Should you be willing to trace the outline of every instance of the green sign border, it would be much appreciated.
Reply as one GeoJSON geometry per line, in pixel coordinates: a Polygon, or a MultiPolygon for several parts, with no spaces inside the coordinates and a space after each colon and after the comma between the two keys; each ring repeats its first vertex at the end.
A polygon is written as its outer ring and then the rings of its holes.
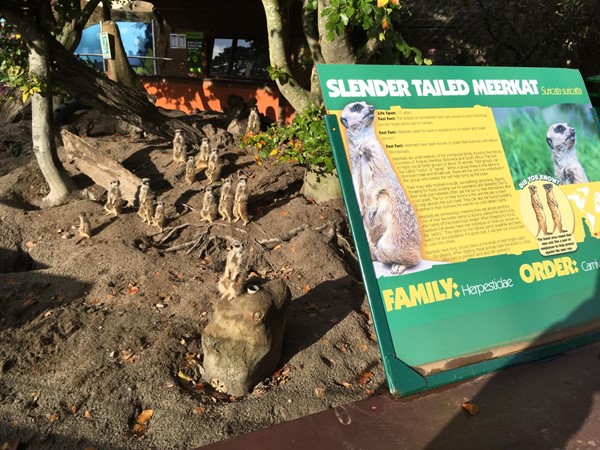
{"type": "MultiPolygon", "coordinates": [[[[586,104],[590,101],[579,71],[566,69],[470,67],[362,66],[319,65],[318,70],[322,83],[326,104],[329,110],[342,110],[349,102],[366,100],[377,109],[388,109],[393,106],[400,106],[404,108],[454,108],[478,105],[493,107],[546,106],[564,103],[586,104]],[[545,86],[553,89],[579,91],[569,94],[552,95],[546,91],[545,95],[478,95],[467,94],[431,95],[419,95],[413,89],[412,80],[426,78],[430,80],[456,78],[471,86],[474,80],[489,79],[505,79],[508,72],[513,79],[538,79],[538,87],[545,86]],[[336,79],[342,87],[347,80],[397,80],[399,74],[410,86],[412,95],[398,96],[356,96],[357,87],[346,83],[344,95],[331,96],[332,91],[327,89],[327,80],[336,79]]],[[[581,345],[600,339],[600,328],[588,327],[572,337],[544,341],[532,339],[530,348],[503,356],[474,359],[472,363],[461,361],[458,367],[424,375],[397,356],[403,354],[395,349],[392,333],[399,333],[391,329],[369,251],[339,124],[336,115],[327,115],[325,119],[343,194],[365,284],[374,324],[391,393],[395,395],[406,395],[495,371],[501,368],[550,357],[581,345]]],[[[580,299],[573,318],[558,316],[556,324],[577,327],[577,321],[588,308],[592,308],[594,317],[598,316],[596,301],[599,293],[596,289],[591,298],[580,299]]],[[[561,315],[560,306],[552,305],[550,309],[561,315]]],[[[468,325],[463,332],[458,323],[456,331],[468,333],[468,325]]]]}

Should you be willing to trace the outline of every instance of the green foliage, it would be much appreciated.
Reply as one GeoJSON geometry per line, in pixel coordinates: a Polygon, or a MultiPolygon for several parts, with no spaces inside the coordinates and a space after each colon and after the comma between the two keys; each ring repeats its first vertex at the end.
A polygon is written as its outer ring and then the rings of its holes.
{"type": "Polygon", "coordinates": [[[254,157],[258,164],[262,164],[263,159],[272,158],[278,161],[295,161],[305,166],[316,168],[325,173],[333,173],[334,169],[333,154],[328,138],[325,124],[323,118],[323,111],[312,104],[306,111],[296,114],[291,124],[284,126],[272,125],[267,131],[256,134],[247,134],[242,141],[243,145],[255,148],[259,153],[254,157]]]}
{"type": "Polygon", "coordinates": [[[275,81],[279,80],[279,82],[283,85],[285,85],[289,80],[289,74],[284,70],[275,66],[268,66],[267,71],[270,77],[273,81],[275,81]]]}
{"type": "Polygon", "coordinates": [[[415,64],[431,64],[431,60],[423,57],[421,51],[415,47],[410,46],[404,39],[399,31],[394,28],[394,23],[398,22],[400,12],[404,5],[398,0],[379,0],[375,1],[369,0],[330,0],[329,6],[323,9],[322,15],[326,20],[326,40],[333,41],[338,36],[358,30],[363,31],[368,39],[376,39],[382,48],[381,52],[398,51],[406,60],[412,56],[415,64]]]}

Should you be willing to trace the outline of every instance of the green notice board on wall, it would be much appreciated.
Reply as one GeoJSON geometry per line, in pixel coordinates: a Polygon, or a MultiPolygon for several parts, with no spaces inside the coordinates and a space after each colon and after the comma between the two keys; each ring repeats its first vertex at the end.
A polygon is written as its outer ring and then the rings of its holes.
{"type": "Polygon", "coordinates": [[[203,33],[199,32],[187,32],[186,35],[186,44],[187,60],[188,72],[193,73],[202,73],[203,57],[203,33]]]}
{"type": "Polygon", "coordinates": [[[546,357],[600,337],[600,142],[591,104],[579,71],[565,69],[417,66],[318,65],[327,110],[327,124],[391,393],[405,395],[519,363],[546,357]]]}

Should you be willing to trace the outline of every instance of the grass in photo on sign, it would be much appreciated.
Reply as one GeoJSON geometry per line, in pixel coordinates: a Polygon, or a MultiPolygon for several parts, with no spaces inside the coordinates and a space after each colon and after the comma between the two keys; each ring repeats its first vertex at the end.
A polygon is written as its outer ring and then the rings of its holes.
{"type": "Polygon", "coordinates": [[[576,131],[577,142],[576,147],[578,157],[590,181],[600,181],[600,160],[597,156],[600,145],[600,140],[591,113],[591,105],[554,105],[550,107],[500,108],[493,108],[494,115],[515,188],[518,189],[519,182],[531,175],[540,174],[554,176],[554,171],[550,148],[546,142],[546,134],[549,126],[555,123],[566,123],[576,131]]]}

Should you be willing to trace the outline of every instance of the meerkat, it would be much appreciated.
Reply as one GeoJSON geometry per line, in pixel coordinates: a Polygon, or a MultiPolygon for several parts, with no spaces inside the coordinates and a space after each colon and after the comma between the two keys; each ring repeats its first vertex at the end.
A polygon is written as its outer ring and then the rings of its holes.
{"type": "Polygon", "coordinates": [[[250,109],[246,130],[246,134],[255,134],[259,133],[261,129],[260,124],[260,118],[258,110],[255,106],[250,109]]]}
{"type": "Polygon", "coordinates": [[[78,214],[79,221],[78,232],[80,237],[84,239],[88,239],[92,237],[92,232],[91,225],[86,213],[82,212],[78,214]]]}
{"type": "Polygon", "coordinates": [[[244,250],[243,244],[234,239],[228,247],[228,251],[225,268],[224,272],[218,283],[218,289],[223,299],[231,300],[238,296],[242,293],[244,284],[247,274],[247,259],[244,250]]]}
{"type": "Polygon", "coordinates": [[[421,260],[421,234],[416,214],[405,193],[375,133],[374,126],[375,110],[373,106],[363,102],[355,102],[347,105],[341,113],[341,123],[345,126],[349,153],[352,177],[355,188],[372,259],[391,266],[391,274],[396,275],[401,274],[407,269],[418,264],[421,260]]]}
{"type": "Polygon", "coordinates": [[[529,185],[528,188],[530,192],[531,202],[538,226],[536,237],[539,235],[540,231],[543,231],[544,235],[548,235],[546,223],[545,215],[542,204],[539,198],[537,191],[537,187],[534,185],[529,185]]]}
{"type": "Polygon", "coordinates": [[[192,185],[195,181],[196,177],[196,167],[195,163],[196,163],[194,156],[190,156],[187,161],[185,168],[185,178],[186,182],[188,185],[192,185]]]}
{"type": "Polygon", "coordinates": [[[138,193],[139,206],[137,214],[142,218],[146,217],[142,214],[146,214],[143,208],[145,208],[147,204],[147,198],[149,197],[153,199],[154,195],[150,187],[150,178],[143,178],[139,187],[139,195],[138,193]]]}
{"type": "Polygon", "coordinates": [[[214,188],[211,184],[205,188],[205,192],[203,198],[202,207],[200,211],[200,220],[205,221],[212,223],[217,218],[218,212],[218,204],[217,197],[214,192],[214,188]]]}
{"type": "Polygon", "coordinates": [[[233,207],[233,217],[235,222],[241,219],[244,223],[244,226],[248,224],[250,220],[247,211],[248,196],[247,183],[247,177],[241,173],[239,177],[235,192],[233,207]]]}
{"type": "Polygon", "coordinates": [[[196,160],[196,170],[205,170],[208,166],[208,161],[210,149],[210,144],[208,138],[203,138],[200,145],[198,154],[196,160]]]}
{"type": "Polygon", "coordinates": [[[164,208],[164,203],[161,201],[157,201],[152,219],[152,225],[157,226],[161,232],[163,231],[166,221],[166,216],[164,208]]]}
{"type": "Polygon", "coordinates": [[[234,192],[232,188],[232,177],[227,177],[223,182],[220,192],[218,208],[219,215],[221,216],[223,220],[232,221],[234,197],[234,192]]]}
{"type": "Polygon", "coordinates": [[[172,153],[173,161],[178,162],[186,162],[186,156],[185,141],[181,129],[175,130],[175,135],[172,143],[173,145],[172,153]]]}
{"type": "Polygon", "coordinates": [[[224,166],[223,162],[221,158],[218,153],[218,148],[212,148],[210,152],[208,162],[208,166],[206,170],[206,174],[209,184],[212,184],[220,180],[221,173],[224,166]]]}
{"type": "Polygon", "coordinates": [[[120,184],[119,180],[115,180],[111,182],[111,187],[107,194],[107,199],[104,208],[106,215],[110,215],[117,216],[121,213],[122,201],[122,194],[120,188],[120,184]]]}
{"type": "Polygon", "coordinates": [[[554,226],[553,232],[547,234],[554,234],[558,229],[558,233],[564,233],[567,231],[562,228],[562,220],[559,208],[559,204],[555,197],[553,189],[554,185],[551,183],[544,183],[543,187],[546,193],[546,200],[550,211],[554,226]]]}
{"type": "Polygon", "coordinates": [[[576,134],[574,128],[570,127],[565,123],[557,123],[551,125],[548,129],[546,136],[546,140],[552,152],[552,158],[554,166],[555,177],[559,180],[561,184],[573,184],[588,183],[588,178],[577,156],[576,149],[576,134]]]}

